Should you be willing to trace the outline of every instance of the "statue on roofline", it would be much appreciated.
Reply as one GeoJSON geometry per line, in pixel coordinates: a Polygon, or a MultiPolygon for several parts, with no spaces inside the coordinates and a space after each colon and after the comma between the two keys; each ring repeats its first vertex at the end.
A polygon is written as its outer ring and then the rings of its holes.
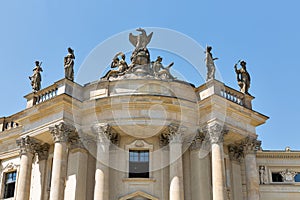
{"type": "Polygon", "coordinates": [[[41,86],[41,82],[42,80],[40,72],[42,72],[43,71],[41,67],[42,63],[42,62],[40,63],[39,61],[35,61],[36,66],[35,67],[33,70],[33,75],[31,76],[29,76],[30,81],[31,79],[31,84],[33,92],[36,92],[40,90],[41,86]]]}
{"type": "Polygon", "coordinates": [[[116,77],[124,75],[125,73],[129,68],[125,60],[125,54],[121,52],[120,52],[115,55],[111,64],[111,68],[119,68],[116,70],[109,70],[106,74],[106,75],[101,78],[103,79],[109,80],[110,77],[116,77]]]}
{"type": "Polygon", "coordinates": [[[247,71],[246,66],[246,62],[242,60],[239,60],[234,66],[237,77],[238,84],[240,88],[240,91],[245,94],[249,94],[248,89],[249,91],[250,85],[250,81],[251,81],[249,73],[247,71]],[[240,62],[241,68],[239,69],[237,69],[237,66],[240,62]]]}
{"type": "Polygon", "coordinates": [[[170,63],[167,67],[164,67],[161,62],[162,62],[162,57],[158,56],[156,60],[157,61],[152,62],[152,69],[155,77],[165,79],[174,79],[174,78],[171,74],[169,70],[169,69],[173,66],[174,62],[170,63]]]}
{"type": "Polygon", "coordinates": [[[147,46],[151,40],[153,33],[152,31],[149,35],[147,35],[145,30],[141,28],[139,28],[135,30],[140,32],[142,33],[136,36],[134,36],[131,32],[129,35],[129,40],[134,47],[135,45],[135,49],[132,54],[131,58],[131,62],[133,63],[129,64],[133,66],[136,65],[142,65],[149,64],[150,62],[150,56],[147,46]]]}
{"type": "Polygon", "coordinates": [[[73,70],[74,64],[74,58],[75,60],[74,50],[69,47],[68,50],[68,52],[67,56],[64,57],[64,66],[65,74],[65,78],[70,80],[73,81],[74,81],[74,68],[73,70]]]}
{"type": "Polygon", "coordinates": [[[215,67],[214,60],[216,60],[219,58],[213,58],[212,54],[211,52],[212,48],[211,46],[207,46],[205,51],[206,55],[205,61],[207,69],[207,74],[206,81],[211,81],[209,80],[215,79],[215,73],[216,69],[215,67]]]}

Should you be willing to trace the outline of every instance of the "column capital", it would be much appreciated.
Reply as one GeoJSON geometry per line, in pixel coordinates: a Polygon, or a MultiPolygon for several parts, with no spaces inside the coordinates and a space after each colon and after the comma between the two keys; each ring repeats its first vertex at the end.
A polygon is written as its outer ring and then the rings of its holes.
{"type": "Polygon", "coordinates": [[[224,126],[218,123],[213,123],[215,124],[209,124],[203,127],[202,130],[205,134],[209,136],[209,139],[212,145],[213,144],[222,143],[224,139],[224,135],[228,133],[224,126]]]}
{"type": "Polygon", "coordinates": [[[234,161],[241,162],[241,160],[243,157],[243,146],[239,145],[229,145],[228,148],[229,156],[230,160],[234,161]]]}
{"type": "Polygon", "coordinates": [[[261,145],[261,141],[260,141],[253,137],[249,137],[249,136],[245,138],[241,143],[242,147],[243,145],[244,154],[251,154],[256,153],[256,151],[260,149],[261,145]]]}
{"type": "Polygon", "coordinates": [[[36,150],[37,145],[39,145],[39,141],[35,139],[30,137],[31,136],[26,136],[16,140],[16,142],[20,149],[20,155],[29,154],[27,153],[34,154],[35,152],[35,148],[36,150]]]}
{"type": "Polygon", "coordinates": [[[50,146],[48,143],[43,143],[45,144],[41,145],[40,144],[36,146],[36,152],[38,156],[40,162],[42,160],[47,160],[49,154],[49,150],[50,146]]]}
{"type": "Polygon", "coordinates": [[[206,142],[207,140],[206,136],[204,132],[198,130],[194,138],[191,143],[190,148],[192,150],[198,150],[203,146],[203,142],[206,142]]]}
{"type": "Polygon", "coordinates": [[[74,126],[73,126],[62,122],[57,125],[53,126],[55,127],[50,127],[49,129],[53,137],[54,142],[68,142],[69,135],[75,132],[76,130],[74,126]]]}
{"type": "Polygon", "coordinates": [[[186,128],[179,125],[180,124],[174,123],[170,123],[166,128],[161,134],[160,136],[160,140],[161,146],[165,146],[168,144],[176,144],[174,143],[182,144],[183,140],[184,132],[186,128]]]}
{"type": "Polygon", "coordinates": [[[107,123],[99,123],[92,126],[93,133],[94,132],[96,134],[96,138],[98,143],[103,143],[108,144],[112,143],[116,145],[118,144],[119,138],[119,134],[113,130],[111,126],[107,123]]]}

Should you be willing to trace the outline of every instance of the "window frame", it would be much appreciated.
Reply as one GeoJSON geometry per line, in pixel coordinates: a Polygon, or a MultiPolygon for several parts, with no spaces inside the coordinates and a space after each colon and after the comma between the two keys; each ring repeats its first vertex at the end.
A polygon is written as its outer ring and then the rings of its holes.
{"type": "Polygon", "coordinates": [[[153,160],[152,155],[153,149],[153,145],[146,142],[144,140],[138,139],[139,140],[134,140],[132,143],[125,145],[126,155],[126,159],[124,160],[126,163],[126,171],[123,173],[126,173],[124,177],[125,179],[129,179],[133,180],[137,179],[152,179],[153,160]],[[149,177],[147,178],[130,178],[129,175],[129,151],[131,150],[141,150],[141,151],[145,150],[149,151],[149,177]]]}
{"type": "MultiPolygon", "coordinates": [[[[150,172],[149,174],[150,168],[150,151],[148,150],[135,150],[129,149],[129,165],[128,178],[150,178],[150,172]],[[135,172],[130,171],[132,167],[143,168],[143,164],[146,165],[147,163],[147,171],[141,173],[135,172]],[[148,153],[146,157],[144,153],[148,153]],[[134,159],[131,159],[132,158],[134,159]]],[[[145,165],[144,167],[146,167],[145,165]]]]}
{"type": "Polygon", "coordinates": [[[1,197],[4,199],[14,198],[15,196],[17,184],[18,173],[16,169],[12,170],[6,171],[2,173],[2,192],[1,197]],[[5,196],[6,194],[7,185],[10,184],[10,183],[7,183],[7,175],[9,174],[13,174],[11,173],[15,173],[15,180],[12,182],[11,183],[14,183],[14,187],[13,196],[7,197],[5,196]]]}

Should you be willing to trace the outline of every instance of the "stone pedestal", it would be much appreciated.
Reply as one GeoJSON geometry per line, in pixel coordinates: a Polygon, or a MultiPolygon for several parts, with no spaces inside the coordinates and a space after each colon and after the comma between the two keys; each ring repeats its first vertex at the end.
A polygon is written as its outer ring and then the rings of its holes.
{"type": "Polygon", "coordinates": [[[50,131],[53,137],[55,143],[54,146],[53,160],[52,171],[51,185],[50,194],[50,200],[63,200],[64,198],[64,193],[66,176],[67,168],[67,156],[68,158],[67,149],[67,144],[69,135],[75,132],[75,128],[71,126],[62,123],[59,124],[54,127],[50,128],[50,131]]]}

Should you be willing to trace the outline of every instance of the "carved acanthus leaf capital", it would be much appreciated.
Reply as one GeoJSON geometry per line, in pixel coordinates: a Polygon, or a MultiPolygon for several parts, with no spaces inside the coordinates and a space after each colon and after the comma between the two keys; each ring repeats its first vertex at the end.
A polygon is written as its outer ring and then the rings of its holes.
{"type": "Polygon", "coordinates": [[[228,147],[229,155],[230,159],[234,161],[240,162],[243,157],[243,146],[239,145],[229,145],[228,147]]]}
{"type": "Polygon", "coordinates": [[[53,126],[55,127],[50,127],[49,129],[53,137],[54,142],[68,142],[69,138],[69,136],[75,132],[76,132],[76,130],[74,126],[61,122],[60,124],[53,126]]]}
{"type": "Polygon", "coordinates": [[[170,123],[162,133],[160,136],[160,140],[161,146],[166,146],[168,144],[173,143],[178,143],[182,144],[183,140],[184,133],[185,127],[180,127],[180,125],[175,123],[170,123]]]}
{"type": "Polygon", "coordinates": [[[40,143],[39,141],[35,139],[28,136],[27,136],[16,140],[16,142],[20,149],[20,155],[26,154],[29,153],[34,154],[35,152],[35,150],[40,143]]]}
{"type": "Polygon", "coordinates": [[[260,149],[261,145],[261,141],[260,141],[253,137],[249,137],[249,136],[245,138],[241,143],[242,147],[243,145],[244,154],[247,154],[254,153],[258,150],[260,149]]]}
{"type": "Polygon", "coordinates": [[[204,132],[198,130],[194,138],[191,143],[190,149],[193,150],[199,150],[202,146],[203,148],[203,142],[207,142],[207,140],[206,136],[204,132]]]}
{"type": "Polygon", "coordinates": [[[94,125],[92,128],[93,131],[96,135],[97,141],[100,143],[108,143],[108,144],[112,143],[116,145],[118,145],[119,138],[119,134],[115,131],[112,128],[108,123],[101,123],[94,125]]]}
{"type": "Polygon", "coordinates": [[[46,160],[48,158],[50,145],[47,143],[42,144],[44,145],[37,145],[36,150],[37,156],[38,154],[39,161],[44,160],[46,160]]]}
{"type": "Polygon", "coordinates": [[[208,134],[211,144],[213,144],[222,143],[224,139],[224,135],[228,133],[228,132],[224,127],[224,126],[218,123],[213,123],[215,124],[205,126],[202,128],[202,132],[204,132],[207,136],[208,134]]]}

